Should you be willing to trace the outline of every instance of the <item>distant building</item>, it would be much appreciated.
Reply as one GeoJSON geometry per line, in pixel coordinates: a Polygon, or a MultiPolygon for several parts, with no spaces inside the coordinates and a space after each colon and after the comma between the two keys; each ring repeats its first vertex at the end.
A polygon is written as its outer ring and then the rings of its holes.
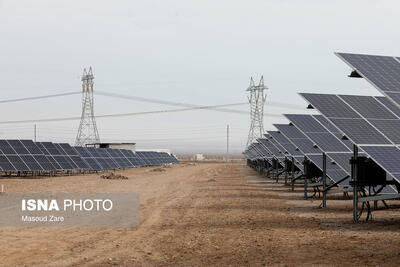
{"type": "Polygon", "coordinates": [[[97,148],[108,148],[119,149],[123,149],[132,150],[134,153],[136,150],[136,143],[96,143],[89,146],[93,146],[97,148]]]}
{"type": "Polygon", "coordinates": [[[203,161],[205,159],[203,154],[195,154],[192,156],[192,160],[197,161],[203,161]]]}

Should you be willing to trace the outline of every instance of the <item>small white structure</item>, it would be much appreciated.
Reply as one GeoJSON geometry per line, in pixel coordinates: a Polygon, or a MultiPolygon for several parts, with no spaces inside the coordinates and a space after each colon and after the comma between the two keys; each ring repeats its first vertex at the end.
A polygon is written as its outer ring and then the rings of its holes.
{"type": "Polygon", "coordinates": [[[205,159],[203,154],[195,154],[192,156],[192,160],[197,161],[203,161],[205,159]]]}
{"type": "Polygon", "coordinates": [[[132,143],[125,142],[127,143],[98,143],[94,144],[94,147],[101,148],[108,148],[119,149],[123,149],[132,150],[134,153],[136,150],[136,143],[130,142],[132,143]]]}

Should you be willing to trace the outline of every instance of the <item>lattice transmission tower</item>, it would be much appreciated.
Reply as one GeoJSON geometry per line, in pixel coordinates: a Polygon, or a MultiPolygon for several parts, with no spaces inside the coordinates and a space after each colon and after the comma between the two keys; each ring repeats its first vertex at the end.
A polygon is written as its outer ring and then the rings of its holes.
{"type": "Polygon", "coordinates": [[[262,75],[259,84],[255,85],[253,78],[251,76],[250,85],[246,91],[248,91],[250,95],[249,94],[248,99],[250,106],[250,117],[251,121],[249,133],[247,142],[246,147],[248,147],[251,143],[255,142],[257,138],[262,138],[264,131],[263,122],[263,118],[264,104],[266,100],[266,95],[264,94],[264,90],[268,89],[264,84],[264,79],[262,75]]]}
{"type": "Polygon", "coordinates": [[[82,111],[80,124],[79,126],[75,144],[77,146],[83,146],[87,144],[92,144],[101,142],[100,140],[96,123],[94,113],[94,105],[93,96],[94,78],[91,66],[87,72],[85,68],[82,77],[82,111]]]}

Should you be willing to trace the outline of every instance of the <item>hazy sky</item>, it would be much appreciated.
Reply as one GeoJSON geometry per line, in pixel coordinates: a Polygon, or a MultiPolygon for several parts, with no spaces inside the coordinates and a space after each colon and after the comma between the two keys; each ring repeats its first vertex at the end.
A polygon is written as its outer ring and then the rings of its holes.
{"type": "MultiPolygon", "coordinates": [[[[250,77],[264,75],[266,84],[269,88],[265,112],[277,114],[303,111],[268,106],[268,101],[306,105],[296,92],[310,92],[379,95],[377,91],[364,80],[347,78],[350,70],[333,52],[338,51],[400,56],[399,13],[400,3],[396,1],[296,1],[283,0],[237,1],[230,0],[174,1],[163,0],[123,1],[108,1],[0,0],[0,79],[1,99],[6,99],[69,92],[81,90],[80,76],[84,67],[94,66],[95,89],[117,93],[204,105],[245,102],[250,77]]],[[[231,126],[231,152],[240,153],[246,144],[250,116],[201,110],[167,114],[101,119],[97,120],[101,141],[136,141],[139,148],[170,148],[175,152],[223,153],[226,148],[226,124],[231,126]]],[[[0,105],[0,121],[79,116],[81,107],[80,95],[0,105]]],[[[95,100],[95,114],[103,114],[157,110],[173,108],[163,105],[139,103],[128,100],[97,96],[95,100]]],[[[37,123],[38,140],[74,143],[79,121],[37,123]]],[[[33,138],[33,123],[23,124],[0,124],[0,138],[33,138]]],[[[274,129],[272,124],[285,122],[284,118],[265,116],[265,130],[274,129]]],[[[246,105],[234,109],[249,110],[246,105]]]]}

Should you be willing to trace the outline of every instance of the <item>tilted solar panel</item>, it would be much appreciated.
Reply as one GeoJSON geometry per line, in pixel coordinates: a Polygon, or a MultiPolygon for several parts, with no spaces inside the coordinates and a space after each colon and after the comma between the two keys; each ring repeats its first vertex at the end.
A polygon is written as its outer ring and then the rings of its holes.
{"type": "Polygon", "coordinates": [[[315,94],[301,93],[300,95],[304,98],[328,119],[355,144],[390,144],[391,142],[380,132],[375,128],[364,118],[363,118],[355,111],[343,100],[336,95],[329,95],[315,94]],[[332,112],[332,109],[341,110],[352,110],[348,113],[338,113],[332,112]],[[324,99],[325,105],[321,105],[320,99],[324,99]],[[333,104],[327,104],[329,103],[335,103],[333,104]]]}
{"type": "Polygon", "coordinates": [[[278,142],[279,142],[289,155],[294,156],[304,156],[304,154],[298,150],[296,150],[296,147],[284,136],[279,132],[277,131],[268,131],[268,134],[278,142]]]}
{"type": "Polygon", "coordinates": [[[285,114],[283,115],[289,119],[294,125],[296,127],[317,146],[324,152],[333,152],[350,151],[348,147],[339,140],[335,135],[331,133],[321,124],[312,115],[294,114],[285,114]]]}
{"type": "Polygon", "coordinates": [[[340,53],[335,53],[337,55],[359,74],[394,102],[399,105],[400,103],[400,64],[398,59],[394,57],[388,56],[364,55],[360,54],[340,53]]]}
{"type": "Polygon", "coordinates": [[[8,158],[2,153],[0,153],[0,167],[2,171],[15,171],[17,170],[12,164],[8,158]]]}

